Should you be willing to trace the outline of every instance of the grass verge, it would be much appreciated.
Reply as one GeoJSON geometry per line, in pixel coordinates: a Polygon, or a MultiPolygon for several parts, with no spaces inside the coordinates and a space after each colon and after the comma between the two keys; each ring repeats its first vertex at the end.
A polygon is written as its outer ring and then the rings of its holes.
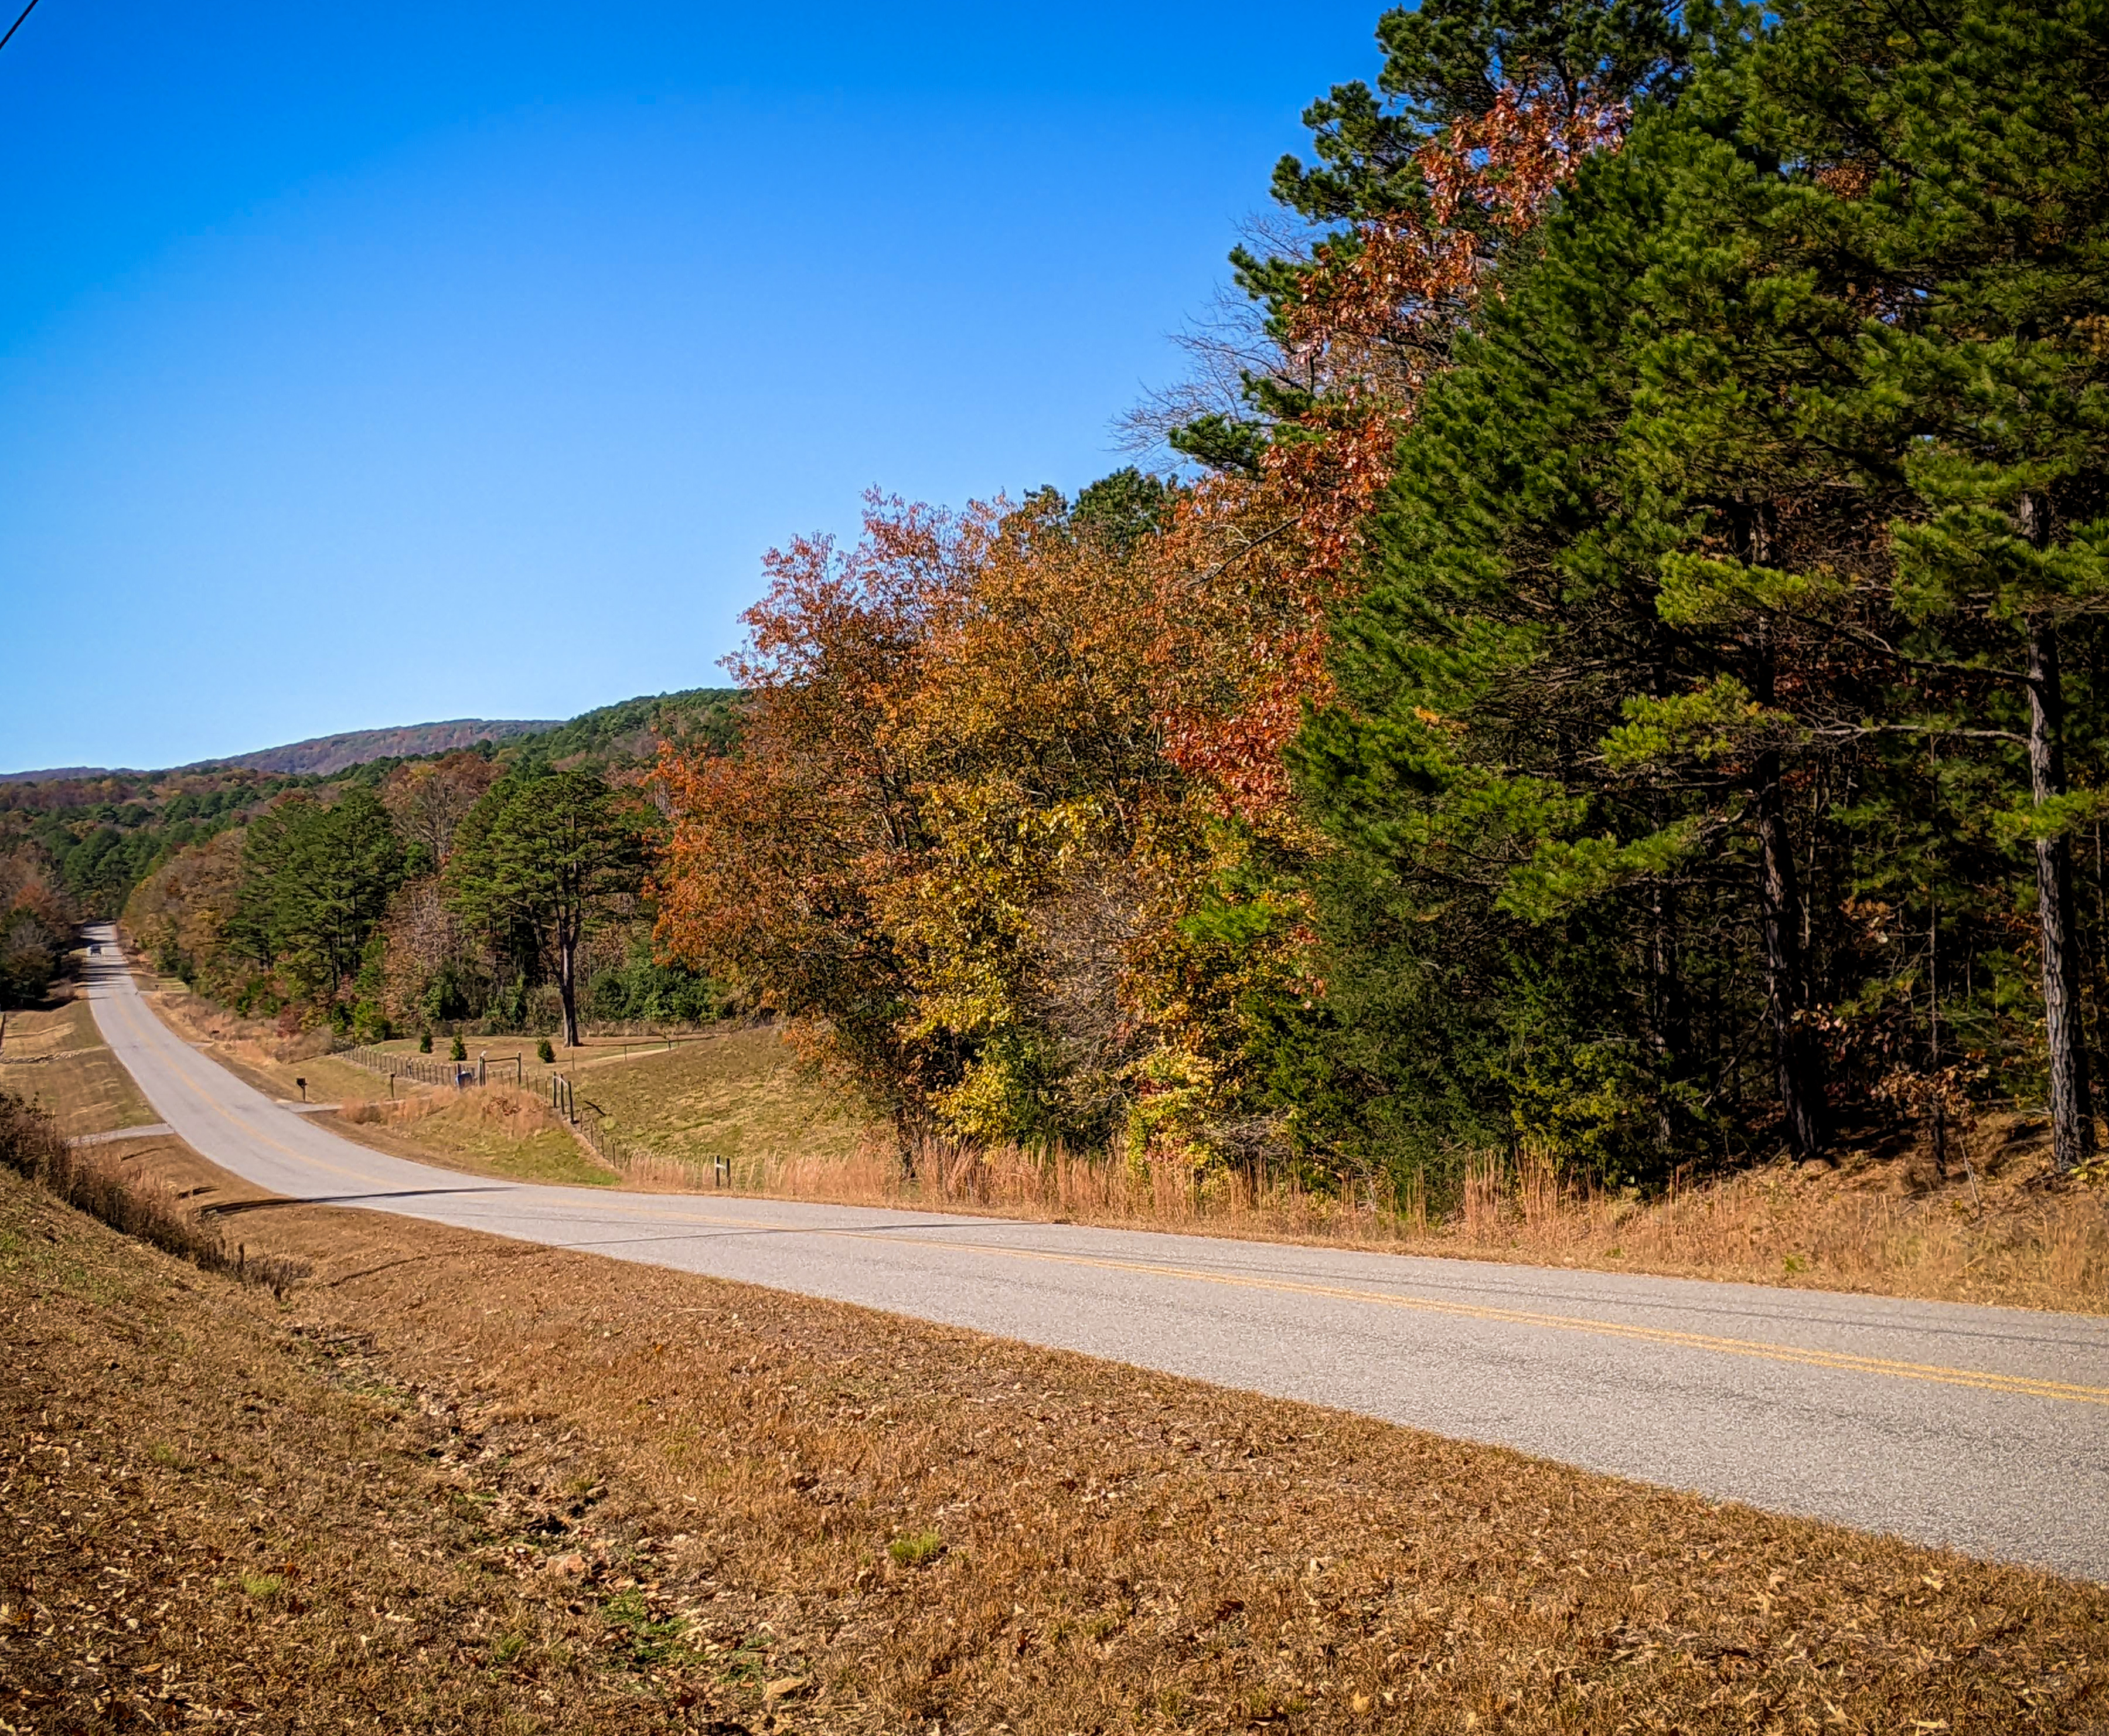
{"type": "MultiPolygon", "coordinates": [[[[5,1045],[0,1047],[0,1087],[34,1102],[53,1116],[67,1135],[97,1133],[155,1123],[159,1119],[102,1039],[94,1024],[92,1008],[85,998],[74,997],[45,1007],[9,1014],[5,1045]]],[[[70,995],[69,985],[61,984],[56,992],[70,995]]]]}
{"type": "Polygon", "coordinates": [[[279,1295],[312,1269],[300,1259],[262,1252],[251,1260],[246,1243],[230,1247],[196,1209],[183,1205],[183,1191],[140,1162],[152,1149],[121,1153],[113,1147],[84,1149],[70,1146],[50,1117],[11,1094],[0,1091],[0,1164],[63,1203],[99,1220],[120,1233],[190,1261],[204,1271],[233,1275],[240,1282],[263,1285],[279,1295]]]}
{"type": "Polygon", "coordinates": [[[0,1568],[0,1719],[29,1727],[212,1720],[305,1729],[409,1728],[1005,1732],[2085,1729],[2109,1717],[2109,1591],[1580,1473],[1510,1453],[829,1304],[378,1217],[303,1205],[248,1214],[273,1249],[318,1268],[281,1306],[143,1251],[0,1175],[0,1296],[21,1349],[0,1365],[2,1521],[15,1542],[0,1568]]]}
{"type": "Polygon", "coordinates": [[[612,1186],[621,1179],[616,1172],[595,1160],[540,1097],[511,1087],[494,1086],[460,1090],[429,1089],[395,1100],[345,1105],[335,1119],[344,1130],[398,1155],[521,1181],[578,1186],[612,1186]]]}

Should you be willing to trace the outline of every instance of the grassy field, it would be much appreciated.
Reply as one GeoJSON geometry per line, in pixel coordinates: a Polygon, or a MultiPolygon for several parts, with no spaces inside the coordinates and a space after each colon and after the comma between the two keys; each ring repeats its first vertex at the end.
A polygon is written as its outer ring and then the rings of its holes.
{"type": "MultiPolygon", "coordinates": [[[[521,1063],[521,1081],[528,1083],[556,1071],[570,1074],[719,1040],[727,1031],[715,1031],[666,1037],[585,1035],[576,1047],[566,1046],[550,1035],[553,1060],[545,1064],[537,1059],[537,1043],[545,1039],[531,1035],[465,1036],[463,1040],[471,1061],[487,1054],[495,1069],[504,1067],[510,1078],[515,1058],[521,1063]]],[[[443,1035],[436,1037],[431,1051],[422,1051],[417,1038],[396,1038],[368,1046],[381,1053],[445,1060],[452,1039],[443,1035]]]]}
{"type": "MultiPolygon", "coordinates": [[[[955,1732],[1830,1730],[2087,1730],[2109,1719],[2109,1590],[1576,1472],[1506,1453],[833,1304],[367,1214],[300,1205],[240,1214],[247,1243],[314,1264],[282,1305],[117,1237],[0,1177],[0,1308],[13,1324],[0,1383],[0,1721],[24,1730],[219,1724],[273,1729],[955,1732]]],[[[170,1184],[255,1193],[173,1151],[151,1160],[170,1184]]]]}
{"type": "Polygon", "coordinates": [[[600,1107],[609,1132],[628,1146],[699,1167],[720,1157],[731,1161],[736,1179],[757,1182],[783,1164],[798,1161],[845,1161],[856,1151],[866,1130],[846,1107],[803,1074],[796,1055],[771,1028],[731,1031],[657,1052],[641,1052],[625,1060],[605,1060],[576,1075],[579,1096],[600,1107]]]}
{"type": "Polygon", "coordinates": [[[836,1101],[802,1074],[795,1059],[770,1030],[750,1028],[655,1048],[633,1040],[627,1056],[613,1043],[549,1066],[528,1064],[523,1088],[499,1083],[459,1093],[399,1083],[400,1100],[393,1106],[375,1095],[386,1091],[386,1080],[368,1074],[364,1098],[343,1097],[342,1131],[392,1153],[484,1174],[585,1185],[639,1184],[637,1175],[622,1178],[587,1151],[547,1109],[547,1075],[561,1070],[573,1082],[579,1099],[628,1152],[646,1157],[644,1186],[700,1186],[714,1159],[730,1160],[736,1184],[762,1186],[800,1164],[848,1167],[864,1130],[836,1101]]]}
{"type": "Polygon", "coordinates": [[[0,1046],[0,1087],[34,1103],[52,1115],[68,1137],[154,1124],[158,1118],[99,1035],[86,999],[70,999],[52,1007],[9,1014],[4,1046],[0,1046]]]}

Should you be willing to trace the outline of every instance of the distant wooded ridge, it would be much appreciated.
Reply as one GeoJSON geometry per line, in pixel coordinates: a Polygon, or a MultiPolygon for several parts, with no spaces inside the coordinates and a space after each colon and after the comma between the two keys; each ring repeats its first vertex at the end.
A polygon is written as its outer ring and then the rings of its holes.
{"type": "MultiPolygon", "coordinates": [[[[343,732],[240,754],[194,762],[165,770],[187,771],[217,766],[246,767],[276,773],[324,775],[379,759],[422,757],[469,747],[481,740],[501,742],[556,730],[568,720],[513,720],[460,719],[409,726],[343,732]]],[[[147,775],[138,768],[68,767],[0,773],[0,782],[67,780],[116,775],[147,775]]]]}

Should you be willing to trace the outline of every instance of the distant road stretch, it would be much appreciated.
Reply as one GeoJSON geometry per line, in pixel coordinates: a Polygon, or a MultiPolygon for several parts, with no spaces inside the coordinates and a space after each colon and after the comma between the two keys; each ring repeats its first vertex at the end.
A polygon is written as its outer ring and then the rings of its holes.
{"type": "Polygon", "coordinates": [[[836,1299],[1539,1454],[1592,1469],[2109,1582],[2109,1322],[2089,1318],[964,1217],[721,1196],[657,1196],[494,1182],[387,1157],[282,1109],[178,1038],[145,1005],[106,929],[88,983],[98,1027],[161,1118],[202,1155],[252,1182],[290,1198],[379,1209],[498,1235],[836,1299]]]}

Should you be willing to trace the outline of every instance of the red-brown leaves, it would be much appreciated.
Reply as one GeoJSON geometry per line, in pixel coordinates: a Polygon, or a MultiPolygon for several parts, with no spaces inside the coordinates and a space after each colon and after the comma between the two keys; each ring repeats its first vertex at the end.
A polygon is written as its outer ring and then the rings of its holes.
{"type": "Polygon", "coordinates": [[[1253,821],[1281,811],[1290,794],[1282,754],[1307,706],[1328,698],[1326,620],[1355,585],[1366,520],[1389,478],[1393,446],[1478,295],[1502,240],[1529,228],[1584,155],[1616,145],[1627,120],[1624,109],[1566,108],[1506,91],[1484,117],[1457,124],[1424,148],[1420,168],[1430,196],[1425,212],[1364,224],[1316,250],[1288,319],[1286,344],[1296,376],[1312,382],[1315,398],[1294,423],[1278,428],[1259,479],[1215,478],[1195,490],[1159,547],[1164,712],[1170,753],[1181,769],[1216,789],[1226,810],[1253,821]]]}
{"type": "Polygon", "coordinates": [[[662,947],[735,978],[819,1034],[821,1050],[904,1116],[973,1139],[1105,1138],[1119,1102],[1137,1106],[1133,1135],[1207,1146],[1230,1116],[1242,1002],[1254,995],[1321,992],[1303,964],[1312,941],[1294,899],[1264,894],[1231,925],[1189,923],[1234,875],[1252,837],[1221,814],[1301,848],[1283,754],[1307,706],[1329,698],[1328,622],[1358,584],[1365,527],[1389,481],[1394,445],[1505,237],[1535,220],[1556,185],[1616,127],[1513,97],[1426,147],[1423,213],[1362,227],[1316,252],[1286,323],[1289,368],[1313,391],[1305,409],[1279,427],[1256,477],[1209,479],[1179,495],[1168,524],[1128,549],[1044,500],[949,513],[874,498],[855,548],[807,539],[768,557],[769,593],[746,617],[752,639],[733,672],[748,692],[741,745],[723,759],[662,756],[672,827],[660,890],[662,947]]]}

